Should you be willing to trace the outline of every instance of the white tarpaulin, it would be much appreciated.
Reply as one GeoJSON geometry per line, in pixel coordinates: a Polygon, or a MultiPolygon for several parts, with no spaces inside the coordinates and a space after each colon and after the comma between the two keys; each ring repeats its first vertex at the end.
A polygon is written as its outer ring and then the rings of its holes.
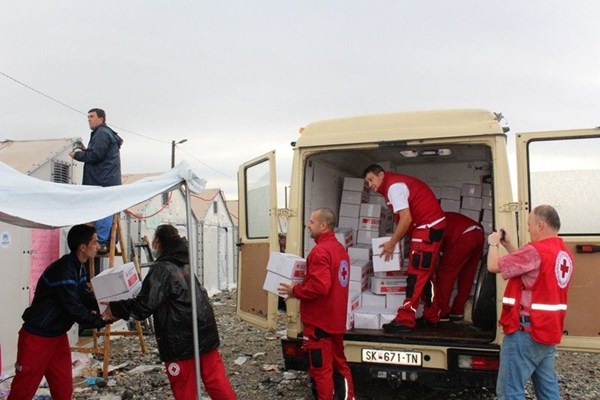
{"type": "Polygon", "coordinates": [[[174,168],[161,175],[146,178],[127,185],[104,187],[61,184],[41,180],[19,172],[0,162],[0,220],[15,225],[34,228],[47,228],[69,226],[97,220],[124,210],[162,193],[175,189],[184,183],[192,193],[200,193],[204,188],[206,181],[194,174],[187,163],[183,161],[174,168]]]}

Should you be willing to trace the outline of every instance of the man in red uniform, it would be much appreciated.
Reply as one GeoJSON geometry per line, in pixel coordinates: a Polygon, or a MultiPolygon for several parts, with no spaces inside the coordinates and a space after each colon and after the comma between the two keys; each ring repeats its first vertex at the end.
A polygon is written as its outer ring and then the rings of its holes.
{"type": "Polygon", "coordinates": [[[558,235],[560,227],[560,219],[555,209],[548,205],[539,205],[530,213],[527,224],[531,242],[517,250],[508,237],[502,237],[501,232],[493,232],[488,237],[489,250],[487,260],[488,270],[493,273],[499,273],[508,281],[502,301],[503,307],[499,323],[502,327],[505,335],[500,349],[500,364],[496,388],[498,400],[525,398],[524,388],[527,381],[531,378],[537,399],[560,399],[560,394],[555,369],[556,344],[560,343],[562,335],[567,306],[567,293],[574,266],[572,254],[558,235]],[[499,258],[498,244],[502,244],[509,254],[499,258]]]}
{"type": "Polygon", "coordinates": [[[464,307],[469,297],[477,268],[483,253],[484,234],[483,229],[479,223],[464,215],[453,212],[446,212],[446,227],[441,249],[441,260],[437,272],[437,304],[440,310],[440,321],[461,321],[464,317],[464,307]],[[451,305],[450,300],[455,281],[457,285],[457,293],[451,305]]]}
{"type": "Polygon", "coordinates": [[[311,237],[315,240],[316,244],[307,257],[307,268],[303,283],[294,285],[282,284],[279,289],[280,294],[300,299],[300,311],[303,330],[304,348],[308,351],[309,361],[309,374],[313,382],[313,393],[318,400],[332,400],[335,392],[336,399],[354,399],[353,379],[344,354],[343,339],[346,323],[350,268],[349,257],[344,246],[339,243],[334,234],[335,215],[332,210],[325,208],[312,211],[307,227],[311,237]]]}
{"type": "MultiPolygon", "coordinates": [[[[383,170],[381,166],[374,164],[365,169],[363,176],[371,189],[383,195],[396,216],[397,227],[390,240],[381,245],[382,250],[381,255],[388,260],[392,255],[396,244],[406,235],[411,236],[407,282],[406,298],[403,305],[399,308],[395,319],[389,323],[382,326],[385,331],[394,333],[411,331],[416,324],[416,312],[422,295],[426,292],[425,288],[433,278],[446,223],[444,214],[433,191],[423,181],[410,176],[383,170]]],[[[434,298],[436,290],[434,281],[432,282],[431,291],[426,297],[423,318],[428,325],[436,326],[439,322],[439,311],[434,298]]]]}

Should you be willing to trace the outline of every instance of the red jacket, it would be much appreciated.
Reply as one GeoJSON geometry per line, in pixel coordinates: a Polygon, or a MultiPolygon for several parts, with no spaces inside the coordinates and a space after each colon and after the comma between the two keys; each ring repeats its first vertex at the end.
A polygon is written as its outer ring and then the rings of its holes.
{"type": "MultiPolygon", "coordinates": [[[[529,288],[532,292],[532,303],[529,312],[531,328],[530,332],[533,339],[537,342],[545,344],[556,344],[560,343],[562,335],[567,306],[567,293],[574,266],[572,256],[560,237],[554,237],[530,243],[539,253],[541,261],[539,274],[533,286],[529,288]]],[[[520,300],[523,287],[521,276],[509,279],[503,298],[503,308],[500,320],[504,333],[509,334],[519,330],[520,300]]]]}
{"type": "Polygon", "coordinates": [[[345,248],[336,238],[334,232],[330,231],[315,237],[316,246],[312,249],[307,258],[307,268],[303,283],[294,286],[293,295],[300,300],[300,311],[303,324],[317,327],[330,334],[341,334],[345,332],[349,283],[350,264],[348,254],[345,248]]]}
{"type": "Polygon", "coordinates": [[[481,224],[462,214],[453,212],[445,212],[446,220],[446,228],[444,233],[443,242],[441,249],[442,252],[451,247],[457,242],[462,239],[462,235],[469,229],[478,229],[471,227],[477,226],[481,231],[483,236],[483,229],[481,224]]]}
{"type": "Polygon", "coordinates": [[[383,182],[377,191],[385,197],[389,204],[388,190],[391,185],[397,183],[402,183],[406,184],[409,190],[409,195],[408,202],[412,219],[413,225],[410,230],[415,227],[425,224],[429,224],[444,217],[444,214],[435,195],[429,186],[422,181],[414,177],[385,170],[383,182]]]}

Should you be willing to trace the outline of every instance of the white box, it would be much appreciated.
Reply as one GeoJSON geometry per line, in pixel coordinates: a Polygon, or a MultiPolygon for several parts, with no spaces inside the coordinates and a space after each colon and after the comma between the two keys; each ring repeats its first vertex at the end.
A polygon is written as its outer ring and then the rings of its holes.
{"type": "Polygon", "coordinates": [[[434,192],[435,195],[438,200],[441,198],[442,192],[442,187],[438,186],[430,185],[430,189],[434,192]]]}
{"type": "Polygon", "coordinates": [[[359,229],[358,232],[357,239],[357,243],[364,244],[371,244],[372,239],[375,238],[379,237],[379,232],[376,231],[364,230],[359,229]]]}
{"type": "Polygon", "coordinates": [[[382,219],[380,218],[362,216],[358,218],[358,222],[359,220],[358,229],[376,231],[380,233],[382,233],[382,219]]]}
{"type": "Polygon", "coordinates": [[[460,200],[461,192],[461,188],[450,186],[443,186],[442,189],[441,199],[460,200]]]}
{"type": "Polygon", "coordinates": [[[369,196],[367,192],[363,191],[358,191],[342,190],[341,203],[357,204],[364,203],[368,202],[369,196]]]}
{"type": "Polygon", "coordinates": [[[357,244],[352,246],[347,249],[350,259],[371,260],[373,252],[372,251],[372,246],[369,244],[357,244]]]}
{"type": "Polygon", "coordinates": [[[493,202],[492,197],[488,196],[484,196],[483,198],[482,196],[482,209],[487,209],[492,210],[493,208],[493,202]]]}
{"type": "Polygon", "coordinates": [[[382,310],[381,310],[379,314],[380,318],[379,320],[380,326],[379,324],[379,329],[383,329],[383,325],[388,323],[392,321],[396,317],[397,313],[397,309],[386,308],[382,310]]]}
{"type": "Polygon", "coordinates": [[[380,329],[379,317],[380,309],[376,309],[361,307],[361,308],[354,310],[354,329],[380,329]]]}
{"type": "Polygon", "coordinates": [[[492,222],[483,220],[482,222],[481,220],[481,224],[483,227],[486,238],[487,240],[487,235],[488,235],[493,232],[493,224],[492,222]]]}
{"type": "Polygon", "coordinates": [[[461,195],[464,197],[481,197],[482,193],[482,185],[480,184],[476,184],[464,183],[462,184],[461,195]]]}
{"type": "Polygon", "coordinates": [[[370,217],[381,218],[384,208],[381,204],[374,204],[364,203],[360,205],[360,211],[359,215],[362,217],[370,217]]]}
{"type": "Polygon", "coordinates": [[[485,196],[492,197],[492,184],[488,183],[483,183],[482,186],[482,196],[485,196]]]}
{"type": "Polygon", "coordinates": [[[460,211],[460,213],[470,218],[476,222],[479,222],[480,218],[480,215],[481,211],[472,210],[461,208],[460,211]]]}
{"type": "MultiPolygon", "coordinates": [[[[388,278],[401,277],[405,277],[407,274],[406,268],[403,265],[401,270],[387,271],[380,271],[374,272],[374,276],[380,278],[388,278]]],[[[406,261],[408,261],[407,258],[406,261]]]]}
{"type": "Polygon", "coordinates": [[[131,298],[137,295],[141,288],[142,284],[136,270],[134,263],[130,262],[116,267],[106,269],[91,279],[91,281],[95,296],[99,304],[100,311],[102,312],[106,309],[106,305],[100,304],[100,302],[113,301],[121,300],[131,298]]]}
{"type": "Polygon", "coordinates": [[[290,284],[297,284],[302,283],[303,279],[295,279],[293,280],[283,276],[275,273],[271,271],[267,271],[267,274],[263,286],[263,290],[270,292],[284,298],[287,298],[287,296],[283,296],[279,294],[278,290],[279,286],[283,283],[290,284]]]}
{"type": "Polygon", "coordinates": [[[369,276],[372,272],[372,266],[370,260],[351,259],[350,264],[350,281],[362,281],[369,276]]]}
{"type": "MultiPolygon", "coordinates": [[[[372,238],[371,242],[374,256],[378,256],[381,254],[381,250],[380,245],[381,245],[391,239],[391,237],[375,237],[377,238],[372,238]]],[[[394,248],[394,253],[399,253],[400,251],[400,247],[398,242],[394,248]]]]}
{"type": "Polygon", "coordinates": [[[361,204],[340,203],[340,207],[339,216],[342,217],[349,217],[358,218],[360,214],[361,204]]]}
{"type": "Polygon", "coordinates": [[[390,309],[394,309],[396,310],[402,306],[406,297],[405,293],[389,293],[385,295],[386,297],[386,308],[390,309]]]}
{"type": "Polygon", "coordinates": [[[352,245],[354,244],[354,233],[353,229],[349,228],[343,228],[337,227],[339,228],[335,228],[334,232],[337,240],[343,245],[347,248],[352,245]]]}
{"type": "Polygon", "coordinates": [[[460,200],[442,199],[440,201],[440,205],[443,211],[448,212],[456,212],[458,213],[460,209],[460,200]]]}
{"type": "Polygon", "coordinates": [[[369,289],[370,276],[369,278],[368,276],[361,281],[349,281],[349,292],[354,294],[358,293],[359,294],[369,289]]]}
{"type": "Polygon", "coordinates": [[[306,272],[306,260],[298,255],[289,253],[271,252],[266,269],[277,274],[290,279],[302,280],[306,272]]]}
{"type": "Polygon", "coordinates": [[[378,278],[374,276],[371,279],[371,291],[376,294],[401,293],[405,293],[407,284],[406,278],[378,278]]]}
{"type": "Polygon", "coordinates": [[[493,222],[493,211],[490,209],[484,209],[482,215],[482,221],[489,222],[493,222]]]}
{"type": "Polygon", "coordinates": [[[354,315],[353,311],[361,307],[361,296],[358,292],[354,294],[349,294],[347,308],[346,330],[352,329],[354,326],[354,315]]]}
{"type": "Polygon", "coordinates": [[[362,292],[361,299],[361,303],[363,307],[385,308],[386,304],[386,295],[376,294],[369,290],[362,292]]]}
{"type": "Polygon", "coordinates": [[[385,197],[378,193],[374,192],[370,192],[369,195],[368,199],[368,203],[373,204],[379,204],[388,209],[389,211],[389,208],[386,202],[385,197]]]}
{"type": "Polygon", "coordinates": [[[340,216],[339,218],[338,227],[341,228],[348,228],[353,229],[354,233],[358,230],[359,218],[353,217],[346,217],[340,216]]]}
{"type": "Polygon", "coordinates": [[[392,257],[386,261],[384,256],[378,255],[374,255],[372,260],[373,266],[373,272],[392,271],[400,271],[402,263],[402,256],[398,253],[393,253],[392,257]]]}
{"type": "Polygon", "coordinates": [[[368,190],[368,186],[366,185],[366,181],[362,178],[349,177],[345,177],[344,179],[343,190],[356,191],[364,191],[368,190]]]}
{"type": "Polygon", "coordinates": [[[462,199],[461,208],[465,209],[474,210],[478,211],[482,209],[482,199],[479,197],[464,197],[463,195],[462,199]]]}

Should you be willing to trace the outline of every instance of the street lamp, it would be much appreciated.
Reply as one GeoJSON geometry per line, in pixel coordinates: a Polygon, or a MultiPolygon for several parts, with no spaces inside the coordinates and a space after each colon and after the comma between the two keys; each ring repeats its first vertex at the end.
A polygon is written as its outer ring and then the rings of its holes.
{"type": "Polygon", "coordinates": [[[187,139],[183,139],[176,142],[175,140],[172,141],[171,158],[171,168],[174,168],[175,164],[175,149],[176,145],[184,143],[188,140],[187,139]]]}

